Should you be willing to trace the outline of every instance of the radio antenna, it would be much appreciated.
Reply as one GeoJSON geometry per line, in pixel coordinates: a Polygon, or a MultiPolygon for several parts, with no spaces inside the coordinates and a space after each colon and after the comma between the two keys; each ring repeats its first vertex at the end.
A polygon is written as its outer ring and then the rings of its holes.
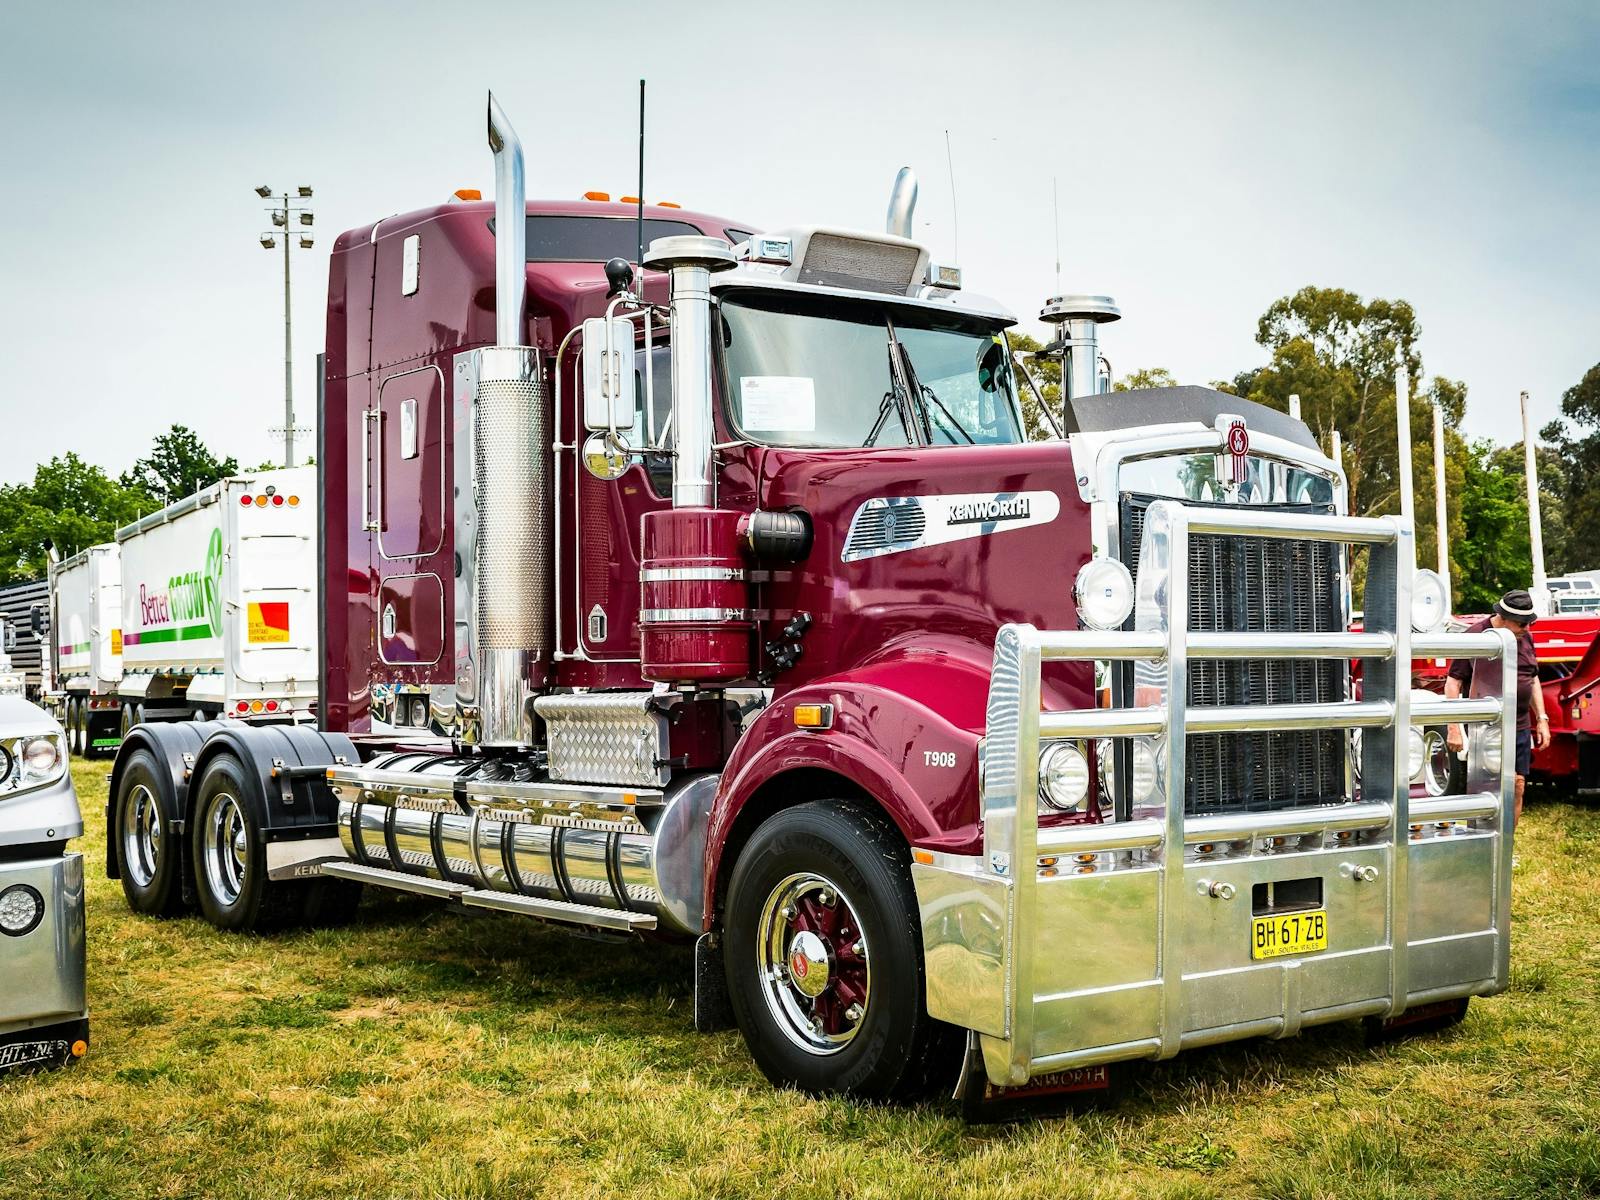
{"type": "Polygon", "coordinates": [[[643,245],[644,150],[645,140],[645,79],[639,80],[639,139],[638,162],[638,184],[636,192],[636,231],[637,251],[636,264],[641,290],[643,285],[642,263],[643,245]]]}
{"type": "Polygon", "coordinates": [[[1053,175],[1052,182],[1053,212],[1055,248],[1055,290],[1058,295],[1061,290],[1061,250],[1060,243],[1059,210],[1058,177],[1053,175]]]}
{"type": "Polygon", "coordinates": [[[958,265],[960,261],[959,248],[959,222],[956,198],[956,191],[949,132],[948,128],[944,130],[947,154],[947,166],[949,174],[951,191],[954,252],[954,257],[958,265]]]}

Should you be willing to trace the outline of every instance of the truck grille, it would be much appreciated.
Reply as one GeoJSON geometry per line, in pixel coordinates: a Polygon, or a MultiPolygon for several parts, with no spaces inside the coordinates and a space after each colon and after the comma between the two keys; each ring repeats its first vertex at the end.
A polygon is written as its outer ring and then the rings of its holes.
{"type": "MultiPolygon", "coordinates": [[[[1339,549],[1330,543],[1199,534],[1190,537],[1189,561],[1190,630],[1210,632],[1329,632],[1343,629],[1339,549]]],[[[1344,737],[1337,729],[1189,735],[1187,742],[1185,809],[1187,815],[1273,810],[1340,802],[1346,798],[1344,737]]],[[[1339,660],[1198,660],[1189,664],[1189,706],[1268,705],[1344,700],[1348,668],[1339,660]]],[[[1146,510],[1155,497],[1124,493],[1121,503],[1121,530],[1125,561],[1136,575],[1146,510]]],[[[1328,512],[1324,506],[1271,506],[1279,511],[1328,512]]]]}

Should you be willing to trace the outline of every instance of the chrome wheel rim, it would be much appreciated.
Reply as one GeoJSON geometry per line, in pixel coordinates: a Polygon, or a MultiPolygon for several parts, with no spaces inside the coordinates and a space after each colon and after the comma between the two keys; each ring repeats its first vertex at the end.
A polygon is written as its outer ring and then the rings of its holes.
{"type": "Polygon", "coordinates": [[[237,799],[223,791],[212,798],[204,822],[205,847],[202,855],[208,880],[213,896],[225,906],[230,906],[237,901],[243,889],[246,878],[248,837],[244,816],[237,799]]]}
{"type": "Polygon", "coordinates": [[[159,865],[162,839],[164,832],[157,800],[149,788],[142,784],[134,787],[129,795],[123,833],[123,854],[124,866],[134,883],[140,887],[148,887],[154,879],[159,865]]]}
{"type": "Polygon", "coordinates": [[[789,1040],[810,1054],[828,1055],[840,1052],[852,1041],[865,1022],[871,995],[871,975],[867,941],[848,895],[828,878],[809,871],[790,875],[778,883],[769,894],[758,923],[757,966],[763,997],[775,1022],[789,1040]]]}

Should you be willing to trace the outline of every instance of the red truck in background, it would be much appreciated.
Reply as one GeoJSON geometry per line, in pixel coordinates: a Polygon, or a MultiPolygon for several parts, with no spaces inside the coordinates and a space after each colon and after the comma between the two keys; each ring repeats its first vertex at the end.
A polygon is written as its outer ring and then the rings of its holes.
{"type": "Polygon", "coordinates": [[[1498,695],[1414,700],[1404,663],[1429,654],[1512,662],[1510,637],[1439,633],[1425,603],[1408,521],[1345,516],[1343,476],[1299,420],[1199,387],[1100,395],[1096,325],[1118,315],[1105,297],[1058,297],[1046,306],[1068,390],[1060,439],[1026,440],[1001,305],[970,292],[910,236],[914,181],[898,181],[884,234],[813,225],[774,231],[671,207],[525,201],[521,144],[490,98],[497,196],[395,216],[340,236],[332,257],[319,447],[322,653],[318,728],[195,723],[135,726],[113,770],[108,868],[140,911],[198,910],[219,928],[247,930],[347,913],[361,887],[424,894],[456,909],[522,914],[602,937],[647,934],[695,941],[695,1024],[736,1023],[769,1078],[813,1091],[893,1096],[950,1072],[965,1095],[1099,1082],[1106,1064],[1345,1019],[1404,1020],[1505,988],[1509,969],[1511,714],[1498,695]],[[1410,730],[1449,721],[1472,726],[1470,785],[1458,794],[1411,797],[1410,730]],[[1347,547],[1369,548],[1364,631],[1348,631],[1347,547]],[[156,866],[139,882],[120,870],[131,852],[156,866]],[[155,798],[158,833],[128,817],[155,798]],[[1350,659],[1363,661],[1364,695],[1351,695],[1350,659]]]}

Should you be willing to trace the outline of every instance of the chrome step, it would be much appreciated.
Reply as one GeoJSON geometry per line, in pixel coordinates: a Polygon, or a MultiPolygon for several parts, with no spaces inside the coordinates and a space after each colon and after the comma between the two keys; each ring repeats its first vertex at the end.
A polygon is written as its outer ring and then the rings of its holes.
{"type": "Polygon", "coordinates": [[[437,898],[455,898],[472,890],[468,885],[388,869],[372,867],[348,861],[328,861],[320,864],[320,873],[325,876],[350,880],[437,898]]]}
{"type": "Polygon", "coordinates": [[[654,930],[658,919],[652,914],[597,907],[496,891],[468,890],[458,896],[463,905],[532,916],[551,921],[630,932],[654,930]]]}

